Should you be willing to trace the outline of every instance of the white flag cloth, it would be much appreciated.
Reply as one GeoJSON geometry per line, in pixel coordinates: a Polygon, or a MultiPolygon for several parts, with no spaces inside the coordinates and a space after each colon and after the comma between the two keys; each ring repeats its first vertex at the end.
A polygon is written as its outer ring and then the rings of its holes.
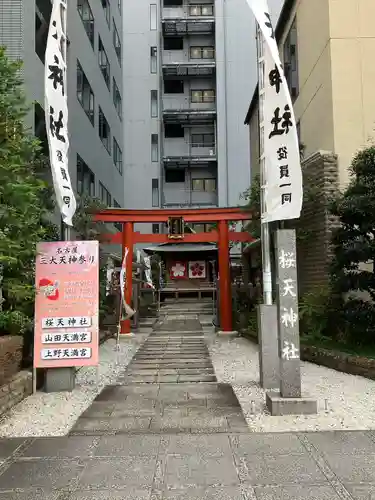
{"type": "Polygon", "coordinates": [[[53,3],[46,49],[45,56],[45,117],[53,182],[56,198],[63,220],[67,225],[72,226],[72,219],[76,210],[76,201],[71,183],[68,166],[68,153],[69,147],[68,124],[67,89],[67,70],[62,49],[62,40],[65,36],[63,29],[62,16],[67,3],[62,0],[54,0],[53,3]]]}
{"type": "Polygon", "coordinates": [[[125,291],[126,275],[126,262],[128,255],[129,251],[129,247],[126,247],[121,269],[120,274],[120,282],[121,296],[122,300],[121,303],[123,304],[127,318],[128,319],[135,315],[135,311],[126,303],[124,289],[125,291]]]}
{"type": "Polygon", "coordinates": [[[262,223],[300,218],[303,196],[302,176],[297,128],[291,97],[282,66],[271,20],[267,0],[247,0],[259,25],[265,41],[264,54],[264,98],[263,113],[264,121],[265,189],[265,212],[262,217],[262,223]]]}
{"type": "Polygon", "coordinates": [[[146,280],[149,286],[153,289],[155,288],[151,277],[151,261],[149,256],[145,256],[144,258],[145,266],[146,264],[145,274],[146,280]]]}

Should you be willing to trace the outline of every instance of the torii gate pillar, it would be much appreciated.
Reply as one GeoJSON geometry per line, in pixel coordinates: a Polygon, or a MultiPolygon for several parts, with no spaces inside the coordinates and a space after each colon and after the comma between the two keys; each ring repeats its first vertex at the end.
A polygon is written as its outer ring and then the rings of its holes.
{"type": "MultiPolygon", "coordinates": [[[[123,225],[123,230],[122,237],[123,235],[122,253],[124,258],[125,253],[125,249],[128,248],[128,254],[126,262],[126,278],[124,286],[125,286],[124,294],[126,303],[131,305],[132,295],[132,276],[133,268],[132,270],[133,256],[133,222],[125,222],[123,225]]],[[[121,320],[121,333],[126,334],[131,333],[131,320],[130,319],[126,320],[121,320]]]]}
{"type": "Polygon", "coordinates": [[[219,283],[220,291],[219,295],[220,301],[220,326],[223,333],[228,333],[232,332],[232,308],[231,285],[230,271],[229,252],[229,237],[228,222],[224,220],[219,220],[218,225],[218,230],[219,234],[218,243],[219,271],[219,283]]]}

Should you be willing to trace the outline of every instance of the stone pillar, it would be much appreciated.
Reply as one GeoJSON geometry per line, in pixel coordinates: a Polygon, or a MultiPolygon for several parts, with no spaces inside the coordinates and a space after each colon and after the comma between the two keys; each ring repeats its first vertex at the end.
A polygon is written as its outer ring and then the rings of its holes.
{"type": "Polygon", "coordinates": [[[280,394],[275,395],[271,393],[266,394],[266,404],[272,415],[301,414],[311,414],[317,412],[317,402],[307,398],[301,398],[300,348],[299,333],[298,300],[297,265],[296,252],[296,230],[276,230],[275,244],[277,296],[277,312],[279,335],[280,381],[280,394]]]}
{"type": "Polygon", "coordinates": [[[268,305],[260,304],[257,309],[258,325],[259,362],[260,376],[260,384],[263,389],[279,389],[280,385],[280,370],[279,363],[278,340],[277,305],[268,305]]]}

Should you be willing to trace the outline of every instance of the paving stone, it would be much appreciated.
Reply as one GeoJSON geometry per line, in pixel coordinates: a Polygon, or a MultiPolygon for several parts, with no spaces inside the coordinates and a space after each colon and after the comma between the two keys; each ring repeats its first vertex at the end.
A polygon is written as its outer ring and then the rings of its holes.
{"type": "Polygon", "coordinates": [[[310,442],[321,453],[341,453],[346,454],[369,453],[375,453],[375,442],[371,439],[369,434],[365,432],[347,432],[338,431],[336,432],[321,432],[305,434],[310,442]]]}
{"type": "Polygon", "coordinates": [[[350,483],[375,483],[375,454],[368,454],[346,455],[339,453],[341,454],[325,454],[325,459],[334,473],[335,473],[340,480],[350,483]]]}
{"type": "Polygon", "coordinates": [[[179,375],[161,375],[159,376],[158,377],[158,382],[165,383],[178,382],[179,375]]]}
{"type": "Polygon", "coordinates": [[[121,431],[137,431],[146,430],[149,428],[151,419],[150,417],[130,417],[104,419],[100,420],[96,419],[79,419],[72,430],[72,434],[80,434],[100,432],[106,433],[113,433],[121,431]]]}
{"type": "Polygon", "coordinates": [[[124,458],[106,459],[99,458],[86,461],[86,466],[78,485],[78,489],[95,489],[126,488],[130,485],[144,486],[148,487],[152,485],[156,464],[156,457],[146,456],[129,456],[124,458]]]}
{"type": "Polygon", "coordinates": [[[1,438],[0,441],[0,458],[6,458],[13,454],[25,441],[25,439],[19,438],[12,438],[6,439],[1,438]]]}
{"type": "Polygon", "coordinates": [[[135,488],[130,486],[123,490],[116,490],[110,489],[106,490],[84,491],[76,491],[73,493],[68,494],[64,494],[56,500],[125,500],[150,500],[151,490],[150,488],[135,488]]]}
{"type": "Polygon", "coordinates": [[[109,417],[112,413],[114,409],[115,405],[115,403],[102,402],[94,401],[90,407],[84,412],[82,413],[81,417],[88,418],[98,418],[109,417]]]}
{"type": "Polygon", "coordinates": [[[63,458],[86,457],[92,455],[95,445],[95,438],[91,437],[85,437],[81,436],[79,437],[65,436],[63,437],[41,438],[35,439],[27,449],[23,453],[22,457],[63,458]]]}
{"type": "Polygon", "coordinates": [[[307,455],[280,455],[276,456],[262,455],[254,455],[250,457],[244,456],[241,461],[242,463],[240,478],[243,481],[247,481],[254,485],[276,485],[288,483],[308,483],[313,484],[318,482],[324,482],[325,477],[311,456],[307,455]]]}
{"type": "Polygon", "coordinates": [[[101,437],[98,445],[95,450],[95,456],[120,457],[146,455],[157,456],[161,438],[160,436],[146,435],[127,436],[125,435],[118,435],[116,436],[105,436],[101,437]]]}
{"type": "Polygon", "coordinates": [[[37,488],[41,488],[46,490],[61,489],[75,486],[84,468],[83,464],[76,460],[68,459],[70,460],[50,460],[28,461],[19,461],[12,464],[0,477],[0,487],[3,489],[13,489],[15,488],[24,489],[32,487],[37,488]]]}
{"type": "Polygon", "coordinates": [[[52,491],[49,492],[38,489],[28,489],[21,491],[14,491],[2,492],[0,489],[0,500],[59,500],[60,493],[57,491],[52,492],[52,491]]]}
{"type": "Polygon", "coordinates": [[[163,493],[163,500],[233,500],[244,500],[239,487],[224,487],[218,486],[216,487],[200,488],[194,487],[179,489],[168,490],[163,493]]]}
{"type": "Polygon", "coordinates": [[[166,446],[166,452],[168,454],[193,456],[197,455],[202,456],[231,456],[231,450],[228,436],[224,435],[212,436],[214,435],[188,435],[184,434],[182,435],[175,435],[169,436],[168,442],[166,446]]]}
{"type": "MultiPolygon", "coordinates": [[[[255,491],[257,500],[338,500],[341,498],[330,485],[310,485],[306,484],[306,485],[267,487],[255,487],[255,491]]],[[[365,500],[369,500],[368,496],[365,500]]]]}
{"type": "Polygon", "coordinates": [[[233,485],[238,485],[238,478],[233,460],[227,457],[211,457],[185,456],[169,455],[167,459],[165,475],[165,483],[167,487],[182,488],[182,487],[193,486],[197,487],[201,486],[220,485],[226,486],[233,485]]]}
{"type": "Polygon", "coordinates": [[[233,451],[240,456],[244,455],[251,456],[259,454],[274,455],[276,456],[282,454],[305,454],[306,450],[296,435],[292,434],[281,434],[254,434],[242,435],[231,439],[233,451]]]}
{"type": "Polygon", "coordinates": [[[349,492],[354,500],[374,500],[375,498],[375,484],[350,484],[346,483],[345,486],[346,488],[349,492]]]}
{"type": "Polygon", "coordinates": [[[216,376],[214,375],[205,375],[201,374],[203,375],[180,375],[178,379],[179,382],[215,382],[216,380],[216,376]]]}

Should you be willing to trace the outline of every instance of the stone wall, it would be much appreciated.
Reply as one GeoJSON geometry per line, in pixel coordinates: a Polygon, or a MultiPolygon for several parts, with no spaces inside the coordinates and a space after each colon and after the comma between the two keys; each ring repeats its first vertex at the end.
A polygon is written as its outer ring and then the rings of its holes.
{"type": "Polygon", "coordinates": [[[20,369],[22,358],[23,341],[23,337],[19,336],[14,336],[8,335],[6,336],[0,337],[0,386],[1,386],[17,373],[20,369]]]}
{"type": "Polygon", "coordinates": [[[0,415],[1,415],[10,410],[10,409],[32,393],[32,373],[25,371],[21,371],[15,375],[5,384],[0,387],[0,415]]]}
{"type": "Polygon", "coordinates": [[[338,167],[337,156],[331,152],[319,151],[305,159],[302,163],[304,190],[304,199],[301,217],[297,224],[297,235],[298,241],[297,245],[298,257],[299,287],[301,295],[316,287],[323,286],[328,283],[328,272],[332,256],[331,247],[331,238],[332,230],[336,224],[336,220],[329,212],[329,204],[338,189],[338,167]]]}

